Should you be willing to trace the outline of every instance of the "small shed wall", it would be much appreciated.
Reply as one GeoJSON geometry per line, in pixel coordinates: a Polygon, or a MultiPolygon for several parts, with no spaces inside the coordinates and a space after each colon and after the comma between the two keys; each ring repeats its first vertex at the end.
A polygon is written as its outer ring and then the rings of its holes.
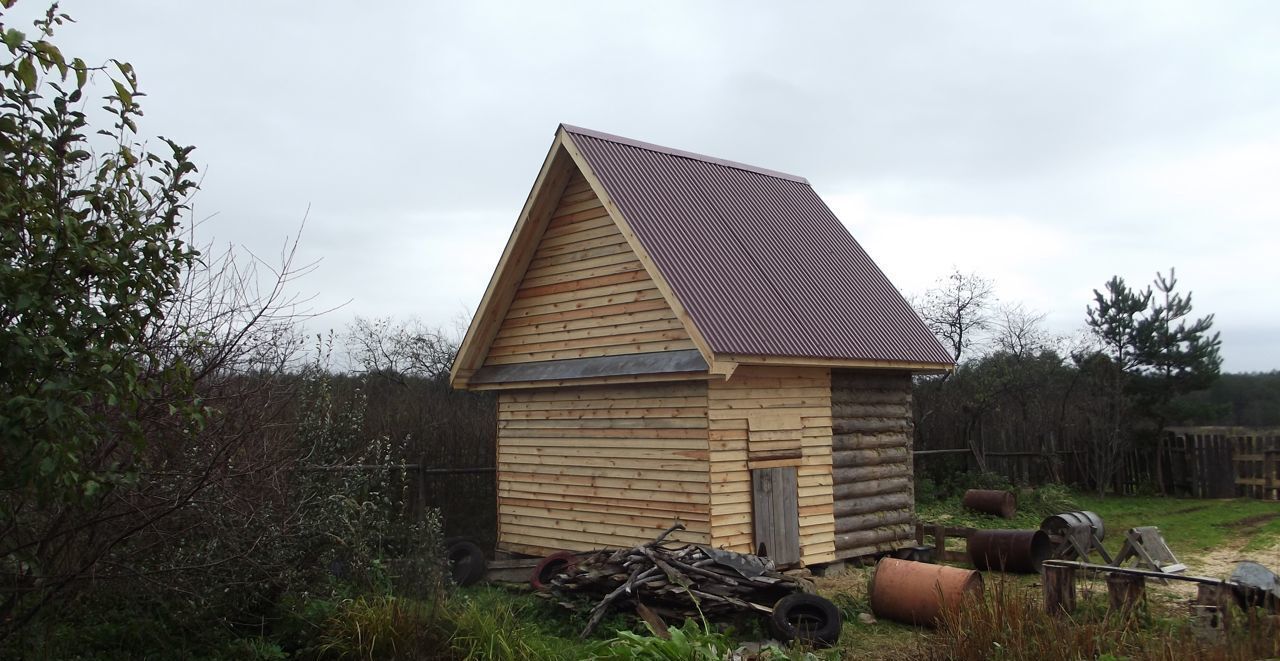
{"type": "Polygon", "coordinates": [[[797,473],[801,558],[807,565],[835,560],[831,452],[832,414],[830,370],[823,368],[742,366],[725,382],[711,382],[708,387],[708,410],[711,482],[711,544],[742,552],[753,551],[752,486],[751,469],[795,465],[797,473]]]}
{"type": "Polygon", "coordinates": [[[498,473],[499,548],[516,552],[541,555],[558,550],[590,550],[606,546],[629,547],[650,540],[679,517],[688,529],[673,538],[697,543],[710,543],[707,397],[707,384],[693,382],[624,386],[601,386],[509,391],[499,395],[497,447],[498,473]]]}
{"type": "Polygon", "coordinates": [[[908,546],[913,540],[914,497],[912,467],[911,375],[906,372],[884,372],[832,370],[832,429],[835,531],[835,554],[840,560],[908,546]]]}
{"type": "Polygon", "coordinates": [[[486,366],[577,358],[694,349],[692,340],[582,174],[575,172],[569,181],[487,355],[486,366]]]}

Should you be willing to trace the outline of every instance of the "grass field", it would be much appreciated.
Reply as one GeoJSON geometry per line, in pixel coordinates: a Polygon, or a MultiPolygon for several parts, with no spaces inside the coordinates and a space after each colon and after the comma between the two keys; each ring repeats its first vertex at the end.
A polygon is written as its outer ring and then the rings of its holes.
{"type": "MultiPolygon", "coordinates": [[[[1196,647],[1196,655],[1202,659],[1252,658],[1269,654],[1268,642],[1244,638],[1229,646],[1192,639],[1185,626],[1189,592],[1176,582],[1166,586],[1148,583],[1148,598],[1140,619],[1118,620],[1106,612],[1106,590],[1100,581],[1083,581],[1077,619],[1067,622],[1043,616],[1039,608],[1040,577],[986,574],[987,596],[983,605],[975,606],[963,624],[939,631],[874,620],[869,609],[870,567],[852,567],[842,576],[817,579],[819,592],[837,604],[846,620],[839,645],[833,650],[790,650],[787,657],[760,657],[804,659],[855,659],[1044,658],[1060,649],[1065,658],[1181,658],[1174,650],[1196,647]]],[[[935,502],[917,508],[921,520],[952,525],[992,528],[1037,528],[1046,511],[1086,508],[1102,516],[1109,532],[1106,546],[1115,553],[1124,529],[1142,525],[1158,525],[1175,553],[1196,574],[1225,577],[1237,559],[1250,558],[1280,569],[1280,503],[1245,500],[1199,500],[1151,497],[1098,497],[1053,491],[1024,495],[1022,512],[1011,521],[963,511],[955,500],[935,502]]],[[[550,604],[528,595],[514,595],[493,587],[464,591],[462,596],[478,607],[477,612],[501,611],[500,605],[514,606],[516,616],[504,624],[492,623],[502,630],[519,626],[522,653],[539,652],[542,658],[582,658],[600,653],[610,646],[604,640],[578,641],[573,634],[581,622],[550,604]]],[[[730,646],[758,640],[765,634],[759,624],[748,621],[706,635],[730,646]]],[[[619,616],[602,629],[601,636],[608,637],[612,630],[634,628],[634,624],[619,616]]],[[[502,643],[499,650],[485,650],[475,658],[511,658],[509,643],[502,643]]]]}
{"type": "MultiPolygon", "coordinates": [[[[1025,506],[1013,520],[966,512],[955,499],[918,506],[918,515],[922,521],[983,528],[1038,528],[1050,504],[1093,511],[1103,518],[1108,533],[1104,544],[1113,555],[1119,550],[1123,532],[1131,527],[1153,525],[1159,527],[1171,549],[1189,568],[1188,573],[1226,578],[1237,560],[1252,559],[1280,571],[1280,503],[1244,499],[1204,500],[1158,497],[1107,497],[1079,494],[1063,494],[1070,502],[1038,503],[1035,494],[1021,498],[1025,506]]],[[[858,614],[869,612],[866,597],[872,569],[858,568],[839,578],[817,580],[822,593],[843,607],[847,619],[838,652],[840,658],[897,659],[937,656],[942,641],[931,631],[884,622],[865,624],[857,620],[858,614]]],[[[1152,627],[1168,629],[1185,619],[1185,601],[1195,591],[1187,585],[1172,581],[1168,587],[1149,582],[1149,611],[1152,627]]],[[[1040,588],[1038,576],[1003,576],[988,573],[987,587],[1000,583],[1003,589],[1038,600],[1040,588]]],[[[1100,609],[1106,589],[1101,584],[1081,587],[1094,593],[1084,597],[1085,605],[1100,609]]],[[[1007,658],[1021,658],[1014,650],[1005,650],[1007,658]]]]}

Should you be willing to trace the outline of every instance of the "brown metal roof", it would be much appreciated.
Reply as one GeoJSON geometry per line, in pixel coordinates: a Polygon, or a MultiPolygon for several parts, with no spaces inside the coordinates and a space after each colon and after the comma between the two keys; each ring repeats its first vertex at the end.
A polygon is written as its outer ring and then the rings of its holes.
{"type": "Polygon", "coordinates": [[[589,130],[562,125],[716,354],[732,354],[948,364],[953,360],[878,267],[803,178],[746,165],[662,147],[589,130]]]}

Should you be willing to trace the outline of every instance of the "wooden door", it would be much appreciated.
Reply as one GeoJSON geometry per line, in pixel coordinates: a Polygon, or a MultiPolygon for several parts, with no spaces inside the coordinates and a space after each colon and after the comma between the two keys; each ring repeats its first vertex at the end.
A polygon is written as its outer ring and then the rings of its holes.
{"type": "Polygon", "coordinates": [[[797,563],[800,559],[797,475],[795,467],[752,469],[754,536],[756,553],[763,552],[779,566],[797,563]]]}

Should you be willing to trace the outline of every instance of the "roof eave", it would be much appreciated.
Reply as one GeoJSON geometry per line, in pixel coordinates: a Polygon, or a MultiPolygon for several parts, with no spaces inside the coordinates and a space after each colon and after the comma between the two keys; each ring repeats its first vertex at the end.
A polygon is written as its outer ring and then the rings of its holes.
{"type": "Polygon", "coordinates": [[[940,374],[950,372],[955,369],[954,363],[877,359],[816,357],[768,355],[730,354],[721,354],[716,357],[725,362],[729,362],[739,365],[760,365],[806,367],[827,367],[840,368],[909,371],[920,374],[940,374]]]}

